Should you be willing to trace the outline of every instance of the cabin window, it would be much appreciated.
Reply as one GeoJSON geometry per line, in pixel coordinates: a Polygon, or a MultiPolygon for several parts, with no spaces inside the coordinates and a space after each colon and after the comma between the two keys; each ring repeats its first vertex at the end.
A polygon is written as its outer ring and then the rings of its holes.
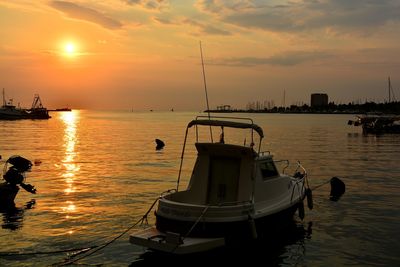
{"type": "Polygon", "coordinates": [[[278,172],[276,168],[274,163],[271,161],[266,161],[261,163],[260,164],[260,168],[262,175],[263,179],[266,180],[272,177],[274,177],[278,175],[278,172]]]}

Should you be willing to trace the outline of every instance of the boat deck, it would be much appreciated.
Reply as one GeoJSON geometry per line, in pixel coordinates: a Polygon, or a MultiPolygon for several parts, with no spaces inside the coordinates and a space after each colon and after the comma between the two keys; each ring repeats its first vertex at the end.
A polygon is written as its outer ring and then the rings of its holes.
{"type": "Polygon", "coordinates": [[[225,239],[221,237],[219,238],[197,238],[189,237],[183,238],[180,234],[168,232],[166,233],[158,231],[155,227],[150,227],[143,230],[130,235],[130,243],[137,245],[146,247],[153,250],[176,254],[187,254],[201,252],[221,247],[225,245],[225,239]]]}

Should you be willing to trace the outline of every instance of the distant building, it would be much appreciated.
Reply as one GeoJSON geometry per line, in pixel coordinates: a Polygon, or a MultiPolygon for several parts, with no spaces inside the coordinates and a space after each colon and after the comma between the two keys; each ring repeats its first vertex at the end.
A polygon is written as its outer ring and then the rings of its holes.
{"type": "Polygon", "coordinates": [[[315,94],[311,94],[311,107],[322,106],[327,106],[328,104],[328,96],[327,94],[317,93],[313,93],[315,94]]]}
{"type": "Polygon", "coordinates": [[[229,105],[219,105],[218,107],[217,105],[217,110],[220,111],[229,111],[231,110],[231,106],[229,105]]]}

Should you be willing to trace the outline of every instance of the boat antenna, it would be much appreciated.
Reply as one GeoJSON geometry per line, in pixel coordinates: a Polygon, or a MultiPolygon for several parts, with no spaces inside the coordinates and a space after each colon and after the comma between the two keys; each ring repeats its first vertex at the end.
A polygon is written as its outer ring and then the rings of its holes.
{"type": "Polygon", "coordinates": [[[389,99],[389,103],[391,103],[391,86],[390,75],[388,78],[388,87],[389,99]]]}
{"type": "MultiPolygon", "coordinates": [[[[205,72],[204,62],[203,57],[201,41],[199,41],[200,51],[202,66],[203,79],[205,92],[206,100],[207,109],[208,115],[209,120],[211,120],[210,115],[209,103],[208,98],[207,88],[205,72]]],[[[211,142],[213,142],[213,138],[211,124],[210,126],[210,130],[211,142]]]]}
{"type": "Polygon", "coordinates": [[[389,102],[390,104],[392,100],[395,101],[396,101],[396,100],[393,88],[391,84],[390,76],[388,76],[388,84],[389,98],[389,102]]]}

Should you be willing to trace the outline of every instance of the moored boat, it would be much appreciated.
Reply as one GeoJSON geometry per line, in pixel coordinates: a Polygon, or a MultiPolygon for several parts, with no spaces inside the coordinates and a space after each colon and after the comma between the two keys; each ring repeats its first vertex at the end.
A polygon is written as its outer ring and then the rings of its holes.
{"type": "Polygon", "coordinates": [[[13,105],[13,100],[6,101],[4,89],[3,90],[3,104],[0,108],[0,120],[9,120],[32,119],[47,119],[51,118],[47,109],[43,106],[40,98],[38,94],[35,95],[32,105],[30,109],[20,108],[13,105]]]}
{"type": "Polygon", "coordinates": [[[155,214],[157,219],[155,225],[131,235],[130,242],[154,250],[177,254],[184,254],[203,251],[244,240],[250,240],[265,236],[282,228],[292,222],[294,213],[299,210],[299,216],[304,216],[303,200],[309,190],[306,185],[307,173],[299,162],[293,176],[285,173],[289,163],[279,172],[271,154],[265,151],[261,151],[261,143],[264,136],[263,130],[250,119],[226,117],[205,117],[199,116],[187,125],[178,178],[177,187],[160,196],[155,214]],[[188,132],[191,127],[196,128],[196,143],[197,157],[188,186],[185,190],[180,191],[179,186],[188,132]],[[250,144],[225,143],[224,128],[251,130],[250,144]],[[198,127],[202,126],[210,127],[211,140],[206,142],[199,142],[198,127]],[[217,127],[221,129],[221,134],[218,142],[213,141],[211,127],[217,127]],[[254,133],[259,135],[259,146],[255,146],[254,133]]]}
{"type": "Polygon", "coordinates": [[[28,115],[26,111],[25,110],[18,107],[18,108],[14,105],[13,104],[13,99],[9,99],[8,102],[5,97],[5,93],[4,88],[2,93],[3,99],[3,103],[1,107],[0,108],[0,119],[5,120],[9,120],[24,119],[28,117],[28,115]]]}
{"type": "Polygon", "coordinates": [[[355,120],[349,120],[347,125],[362,126],[363,134],[373,134],[396,133],[400,133],[400,115],[384,114],[367,114],[363,115],[358,115],[355,120]]]}

